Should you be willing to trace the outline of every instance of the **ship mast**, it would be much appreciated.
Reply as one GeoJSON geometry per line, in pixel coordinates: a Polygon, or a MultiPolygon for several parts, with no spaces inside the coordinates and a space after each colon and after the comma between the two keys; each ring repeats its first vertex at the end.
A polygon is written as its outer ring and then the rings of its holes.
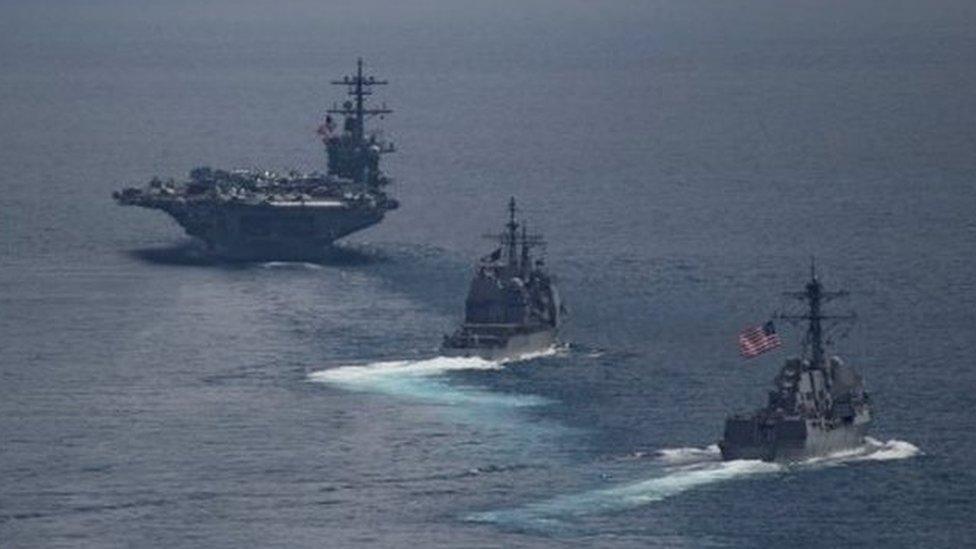
{"type": "Polygon", "coordinates": [[[377,80],[372,76],[365,76],[363,72],[363,58],[357,58],[357,70],[355,76],[346,76],[341,80],[330,81],[334,85],[344,85],[348,87],[347,94],[355,99],[353,103],[347,102],[340,108],[334,106],[326,111],[331,114],[341,114],[351,121],[350,130],[353,138],[357,143],[363,141],[365,136],[365,120],[367,116],[388,114],[394,112],[384,105],[380,108],[365,108],[365,97],[373,94],[372,86],[379,85],[388,85],[388,80],[377,80]]]}
{"type": "Polygon", "coordinates": [[[545,242],[541,235],[528,234],[525,222],[519,223],[516,219],[518,211],[515,198],[511,197],[508,204],[508,220],[505,226],[505,231],[501,233],[491,233],[483,235],[485,238],[498,241],[500,246],[496,253],[500,254],[494,258],[499,258],[504,248],[507,266],[516,270],[523,274],[531,268],[530,255],[530,248],[537,246],[543,246],[545,242]],[[518,247],[520,242],[522,247],[520,256],[518,247]],[[521,227],[521,235],[518,233],[521,227]]]}
{"type": "Polygon", "coordinates": [[[830,316],[822,314],[822,308],[823,304],[836,298],[848,296],[848,292],[844,291],[830,292],[825,291],[817,276],[815,262],[811,260],[810,279],[803,292],[787,292],[786,295],[806,302],[808,306],[808,313],[801,315],[778,315],[779,318],[792,321],[807,321],[808,325],[806,339],[809,344],[810,354],[808,363],[810,368],[819,368],[823,366],[825,357],[825,346],[823,338],[823,320],[852,320],[855,315],[830,316]]]}
{"type": "Polygon", "coordinates": [[[519,225],[516,221],[516,202],[514,197],[510,197],[508,209],[509,213],[509,220],[506,226],[506,231],[505,243],[507,246],[507,252],[508,264],[512,266],[516,265],[517,259],[517,230],[519,225]]]}

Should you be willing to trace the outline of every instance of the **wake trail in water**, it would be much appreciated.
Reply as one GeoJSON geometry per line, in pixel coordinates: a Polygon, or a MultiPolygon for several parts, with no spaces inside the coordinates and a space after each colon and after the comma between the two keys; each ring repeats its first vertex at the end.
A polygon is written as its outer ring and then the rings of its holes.
{"type": "Polygon", "coordinates": [[[883,442],[872,437],[865,437],[865,443],[860,447],[835,453],[819,458],[813,458],[797,464],[799,466],[827,466],[868,461],[888,461],[912,458],[922,453],[918,447],[908,442],[894,439],[883,442]]]}
{"type": "MultiPolygon", "coordinates": [[[[800,467],[852,463],[864,461],[885,461],[911,458],[921,454],[921,450],[916,446],[908,442],[894,439],[883,442],[872,437],[868,436],[862,446],[839,452],[790,464],[791,466],[800,467]]],[[[721,454],[717,443],[704,448],[690,447],[663,449],[657,451],[654,455],[657,460],[665,464],[678,465],[721,460],[721,454]]]]}
{"type": "Polygon", "coordinates": [[[655,455],[658,460],[664,463],[675,465],[679,465],[690,464],[699,462],[720,461],[721,457],[720,449],[716,443],[705,448],[688,447],[658,450],[655,455]]]}
{"type": "Polygon", "coordinates": [[[532,529],[561,525],[568,519],[589,515],[617,512],[661,501],[700,486],[755,475],[782,472],[783,466],[777,464],[744,460],[736,461],[688,465],[664,470],[661,475],[639,482],[577,494],[566,495],[512,509],[477,513],[466,516],[467,520],[478,522],[487,522],[532,529]]]}
{"type": "Polygon", "coordinates": [[[911,458],[921,454],[920,449],[907,441],[893,440],[883,442],[867,436],[864,445],[852,450],[791,464],[771,463],[754,460],[739,460],[723,462],[717,444],[703,448],[689,447],[662,449],[654,453],[654,459],[661,467],[659,474],[652,478],[628,484],[576,494],[564,495],[516,508],[470,514],[465,518],[470,521],[494,523],[530,529],[538,528],[549,529],[555,526],[566,526],[568,519],[589,515],[617,512],[661,501],[696,488],[722,482],[762,475],[866,461],[885,461],[911,458]]]}
{"type": "Polygon", "coordinates": [[[514,358],[505,359],[499,362],[502,364],[514,363],[552,356],[565,355],[568,351],[568,347],[564,346],[552,346],[547,349],[540,351],[525,353],[514,358]]]}
{"type": "Polygon", "coordinates": [[[261,268],[270,269],[290,269],[299,270],[303,269],[310,270],[320,270],[324,268],[323,266],[315,263],[307,262],[270,261],[259,264],[261,268]]]}
{"type": "Polygon", "coordinates": [[[455,371],[500,370],[504,368],[503,363],[476,358],[436,357],[432,359],[378,362],[369,364],[344,366],[315,372],[308,376],[311,381],[331,384],[349,390],[380,393],[411,398],[446,405],[475,405],[517,407],[542,405],[549,402],[545,399],[531,395],[507,394],[491,392],[483,389],[449,382],[445,375],[455,371]]]}

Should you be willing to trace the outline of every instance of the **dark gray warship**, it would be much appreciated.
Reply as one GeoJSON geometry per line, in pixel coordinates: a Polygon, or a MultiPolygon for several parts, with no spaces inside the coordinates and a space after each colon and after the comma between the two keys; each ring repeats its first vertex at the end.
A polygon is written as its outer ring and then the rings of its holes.
{"type": "Polygon", "coordinates": [[[190,235],[203,241],[211,252],[224,258],[248,260],[313,260],[321,258],[335,240],[380,222],[386,213],[398,207],[398,202],[383,191],[391,181],[379,168],[380,155],[395,150],[377,131],[366,132],[366,118],[393,112],[386,108],[366,108],[365,100],[374,87],[388,83],[363,74],[363,61],[359,59],[356,74],[330,83],[346,87],[349,100],[328,110],[325,121],[318,130],[327,152],[327,173],[276,173],[265,171],[198,168],[191,171],[189,180],[180,182],[155,178],[146,187],[125,189],[112,194],[119,204],[162,210],[172,216],[190,235]],[[332,115],[343,116],[342,128],[337,128],[332,115]]]}
{"type": "Polygon", "coordinates": [[[516,203],[513,197],[509,203],[509,219],[504,233],[486,236],[499,242],[499,248],[479,261],[465,303],[465,317],[462,326],[450,336],[445,336],[442,351],[447,356],[480,357],[489,360],[511,360],[550,350],[556,343],[563,309],[554,280],[545,270],[543,261],[532,258],[532,249],[545,244],[540,235],[528,235],[525,224],[516,223],[516,203]]]}
{"type": "Polygon", "coordinates": [[[774,382],[774,390],[769,392],[767,406],[750,414],[731,415],[725,422],[724,436],[719,445],[723,460],[754,459],[782,462],[795,462],[862,447],[871,418],[870,400],[864,389],[862,379],[856,371],[837,357],[826,358],[824,346],[823,321],[831,319],[849,319],[849,316],[825,316],[821,310],[822,304],[847,292],[825,292],[812,268],[811,277],[803,292],[786,294],[804,301],[808,307],[806,314],[795,316],[779,315],[783,319],[801,321],[808,323],[803,356],[788,359],[774,382]]]}

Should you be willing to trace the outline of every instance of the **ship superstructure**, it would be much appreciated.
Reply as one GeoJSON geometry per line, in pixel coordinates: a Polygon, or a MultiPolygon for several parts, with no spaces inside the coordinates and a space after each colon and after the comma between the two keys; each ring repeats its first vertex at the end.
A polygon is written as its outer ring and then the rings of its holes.
{"type": "Polygon", "coordinates": [[[335,240],[380,222],[387,212],[399,206],[384,190],[391,181],[380,168],[380,156],[395,149],[378,131],[367,131],[366,120],[391,113],[386,107],[368,108],[365,99],[373,93],[373,87],[388,83],[364,74],[361,58],[355,74],[330,83],[347,88],[348,100],[327,110],[325,122],[318,129],[327,153],[327,173],[300,173],[293,171],[284,174],[257,170],[221,170],[204,167],[191,170],[189,180],[181,181],[153,179],[146,187],[125,189],[112,194],[118,203],[162,210],[172,216],[190,236],[200,238],[215,255],[235,259],[259,259],[312,260],[320,258],[335,240]],[[342,117],[341,127],[333,120],[332,115],[342,117]]]}
{"type": "Polygon", "coordinates": [[[443,352],[450,356],[477,356],[491,360],[513,359],[548,350],[556,344],[563,308],[553,277],[546,272],[543,260],[534,258],[532,249],[544,245],[542,236],[528,234],[525,224],[516,221],[516,203],[513,197],[508,204],[509,219],[502,234],[485,236],[498,242],[498,247],[478,262],[465,303],[465,320],[458,330],[444,339],[443,352]]]}
{"type": "Polygon", "coordinates": [[[802,292],[793,292],[786,295],[804,301],[807,311],[800,315],[779,315],[781,319],[805,322],[807,326],[803,356],[788,359],[774,382],[774,389],[768,392],[768,405],[752,413],[731,415],[726,421],[723,439],[718,443],[724,460],[759,459],[767,461],[797,461],[857,448],[863,445],[867,429],[871,421],[870,399],[856,370],[835,356],[826,357],[823,323],[828,320],[845,320],[852,316],[829,316],[822,313],[822,306],[829,300],[846,295],[846,292],[826,292],[818,279],[815,269],[811,266],[811,278],[802,292]]]}

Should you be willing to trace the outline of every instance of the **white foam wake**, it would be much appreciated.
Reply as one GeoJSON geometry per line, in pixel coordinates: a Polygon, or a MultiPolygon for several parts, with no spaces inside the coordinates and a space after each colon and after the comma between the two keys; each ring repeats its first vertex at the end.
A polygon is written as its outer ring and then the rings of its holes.
{"type": "Polygon", "coordinates": [[[842,451],[819,458],[814,458],[804,461],[799,465],[837,465],[846,463],[866,461],[887,461],[912,458],[922,453],[918,447],[908,442],[893,439],[883,442],[872,437],[865,437],[865,442],[861,447],[842,451]]]}
{"type": "Polygon", "coordinates": [[[687,447],[657,450],[654,458],[663,465],[660,475],[643,481],[582,493],[565,495],[515,508],[477,513],[467,516],[470,521],[497,523],[529,528],[545,528],[563,524],[568,518],[620,511],[661,501],[701,486],[764,474],[801,471],[805,468],[830,466],[863,461],[884,461],[910,458],[921,454],[919,448],[905,441],[890,440],[885,443],[867,436],[864,446],[847,451],[790,465],[752,460],[721,461],[721,455],[717,444],[703,448],[687,447]]]}
{"type": "Polygon", "coordinates": [[[260,264],[261,268],[272,269],[297,269],[320,270],[324,267],[323,266],[315,263],[307,262],[273,261],[268,261],[260,264]]]}
{"type": "Polygon", "coordinates": [[[658,450],[655,455],[659,461],[669,464],[676,465],[688,464],[700,462],[717,461],[721,459],[721,454],[717,443],[704,448],[688,447],[658,450]]]}
{"type": "Polygon", "coordinates": [[[905,459],[917,456],[922,453],[918,447],[908,442],[899,440],[891,439],[883,443],[871,437],[866,437],[866,445],[874,449],[858,459],[862,460],[885,461],[892,460],[905,459]]]}
{"type": "MultiPolygon", "coordinates": [[[[800,466],[823,464],[828,465],[864,461],[884,461],[910,458],[921,454],[921,450],[909,442],[892,439],[884,443],[871,437],[866,437],[863,445],[856,448],[844,450],[824,456],[812,458],[792,464],[800,466]]],[[[682,465],[717,461],[721,459],[721,454],[717,443],[704,448],[692,447],[671,448],[661,449],[655,452],[656,459],[664,464],[673,465],[682,465]]]]}
{"type": "Polygon", "coordinates": [[[453,371],[476,370],[499,370],[504,367],[501,363],[475,358],[436,357],[424,360],[379,362],[370,364],[344,366],[311,373],[308,378],[313,381],[332,384],[350,390],[383,393],[448,405],[471,404],[506,406],[532,406],[547,403],[545,399],[536,396],[494,393],[473,387],[450,383],[445,378],[445,374],[453,371]]]}
{"type": "Polygon", "coordinates": [[[459,358],[438,357],[430,359],[411,361],[397,361],[379,362],[362,365],[353,365],[340,367],[312,373],[310,376],[313,380],[349,384],[361,383],[390,376],[407,377],[423,377],[442,374],[450,371],[461,370],[495,370],[503,368],[500,363],[488,361],[480,358],[459,358]]]}
{"type": "Polygon", "coordinates": [[[511,363],[531,360],[544,357],[553,356],[565,352],[565,347],[558,347],[554,345],[544,350],[525,353],[513,358],[502,360],[501,363],[511,363]]]}
{"type": "Polygon", "coordinates": [[[634,483],[576,494],[566,495],[512,509],[475,513],[466,518],[471,521],[497,523],[525,527],[549,526],[573,517],[614,512],[641,506],[669,498],[700,486],[761,474],[775,473],[785,470],[782,465],[757,461],[737,461],[697,464],[665,469],[662,475],[634,483]]]}

